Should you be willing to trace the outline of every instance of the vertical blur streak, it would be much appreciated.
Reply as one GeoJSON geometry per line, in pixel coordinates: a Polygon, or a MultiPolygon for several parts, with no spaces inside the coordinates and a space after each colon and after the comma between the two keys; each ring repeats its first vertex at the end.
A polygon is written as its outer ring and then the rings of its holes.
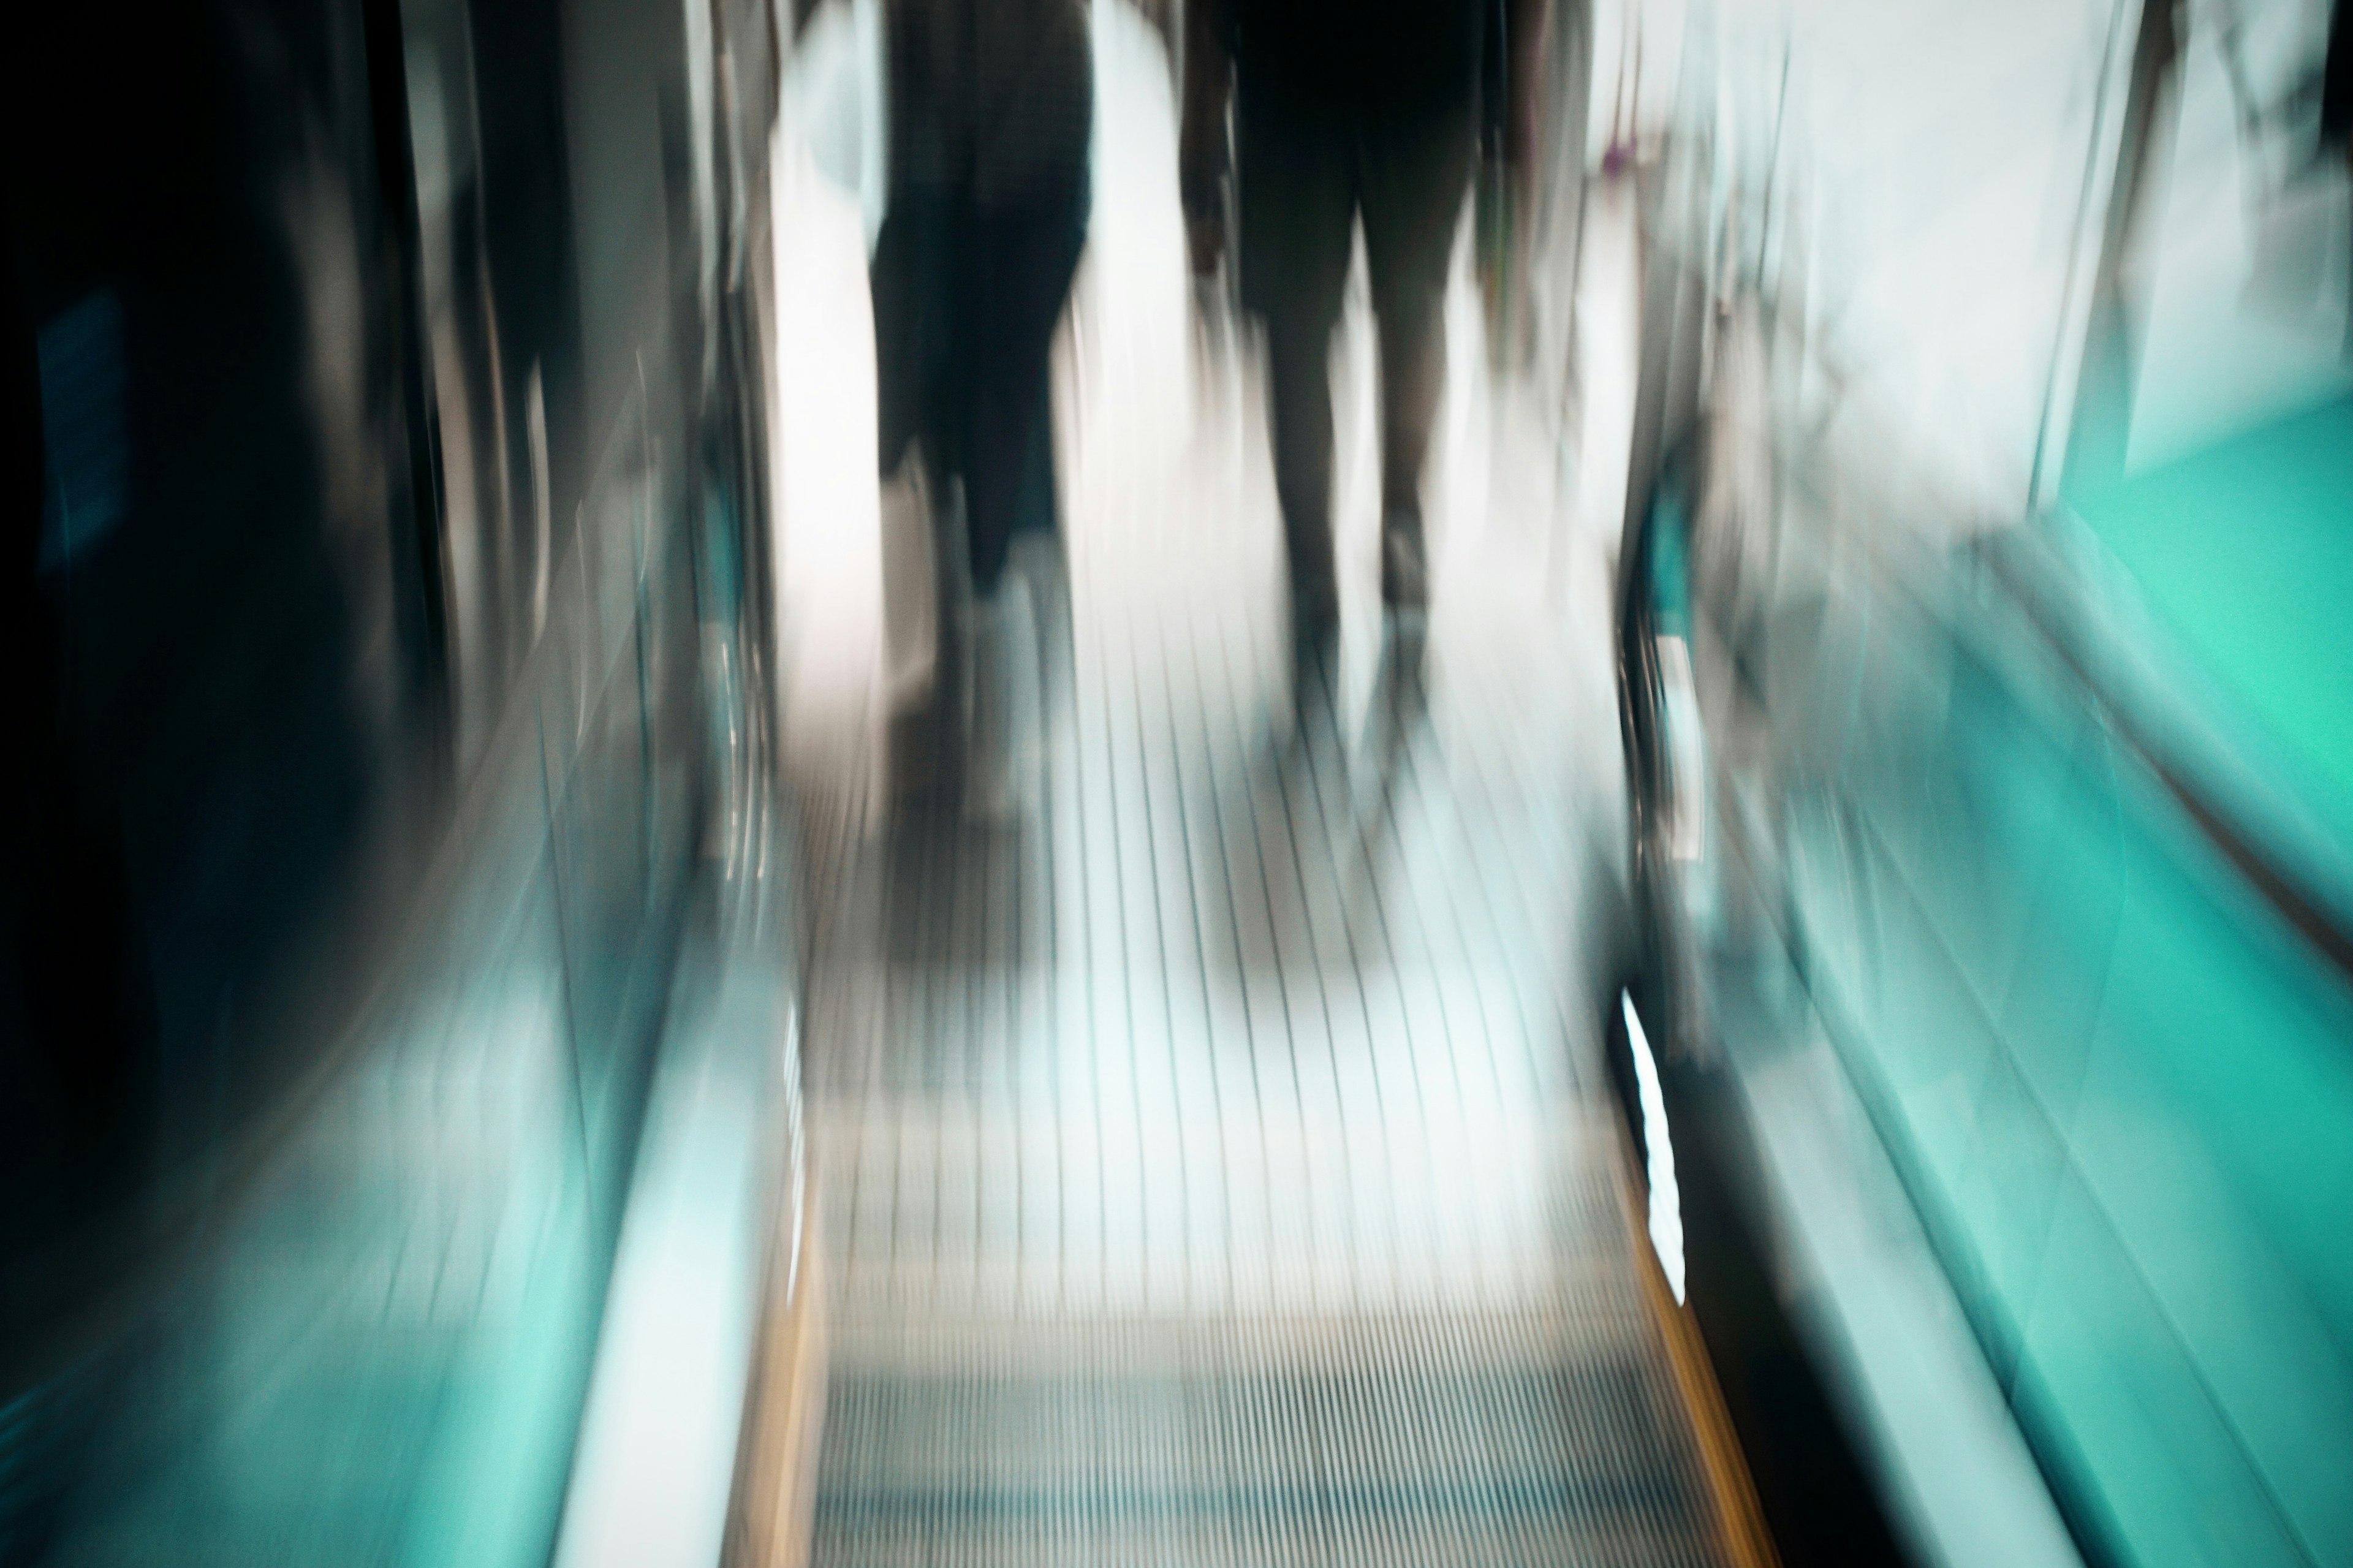
{"type": "Polygon", "coordinates": [[[2353,1558],[2353,22],[2326,0],[138,0],[30,11],[0,53],[0,1563],[405,1563],[1585,1560],[2316,1565],[2353,1558]]]}
{"type": "Polygon", "coordinates": [[[1678,1133],[1695,1303],[1706,1322],[1711,1169],[1729,1164],[1749,1236],[1779,1234],[1799,1260],[1788,1311],[1820,1362],[1873,1484],[1907,1499],[1894,1520],[1917,1551],[1952,1562],[2080,1554],[2088,1561],[2325,1563],[2353,1552],[2353,1507],[2337,1480],[2353,1463],[2353,1281],[2333,1234],[2353,1194],[2353,757],[2342,715],[2353,368],[2341,360],[2343,150],[2327,135],[2326,38],[2339,24],[2321,3],[2195,12],[2150,5],[1916,11],[1868,23],[1834,5],[1781,18],[1789,87],[1770,134],[1770,210],[1751,175],[1767,129],[1739,107],[1776,54],[1731,7],[1680,16],[1683,87],[1630,163],[1646,178],[1642,374],[1620,582],[1645,1009],[1668,1116],[1735,1130],[1678,1133]],[[1696,705],[1681,700],[1669,646],[1688,630],[1696,705]],[[1848,1212],[1875,1184],[1902,1222],[1877,1227],[1848,1212]],[[1709,823],[1697,859],[1681,863],[1692,815],[1709,823]]]}
{"type": "MultiPolygon", "coordinates": [[[[5,54],[0,184],[8,261],[6,730],[18,761],[0,841],[0,1562],[544,1563],[554,1550],[650,1100],[704,994],[789,999],[790,952],[767,852],[768,609],[767,350],[774,304],[740,259],[767,246],[765,153],[777,56],[763,5],[616,5],[605,0],[206,0],[22,17],[5,54]]],[[[735,1005],[697,1070],[730,1073],[746,1171],[788,1171],[789,1023],[782,1003],[735,1005]]],[[[743,1268],[703,1297],[746,1342],[763,1282],[743,1268]]],[[[737,1211],[699,1215],[763,1258],[764,1193],[748,1183],[737,1211]]]]}

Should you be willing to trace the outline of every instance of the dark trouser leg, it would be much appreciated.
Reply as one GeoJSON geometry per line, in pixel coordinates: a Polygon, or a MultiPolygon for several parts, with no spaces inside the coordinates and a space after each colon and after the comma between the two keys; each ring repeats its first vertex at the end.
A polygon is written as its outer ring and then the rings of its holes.
{"type": "Polygon", "coordinates": [[[921,442],[934,479],[954,467],[954,433],[947,428],[941,384],[949,316],[949,289],[956,274],[953,213],[944,200],[906,194],[896,197],[880,235],[870,274],[877,370],[878,472],[886,479],[898,470],[913,443],[921,442]]]}
{"type": "Polygon", "coordinates": [[[1444,341],[1438,298],[1407,300],[1379,315],[1383,430],[1382,471],[1383,524],[1383,603],[1398,607],[1418,607],[1427,603],[1426,548],[1422,512],[1421,483],[1444,373],[1444,341]]]}
{"type": "Polygon", "coordinates": [[[1333,418],[1328,372],[1331,336],[1339,316],[1347,268],[1356,197],[1349,128],[1333,114],[1307,110],[1245,81],[1240,106],[1237,166],[1238,250],[1245,303],[1264,325],[1269,363],[1269,401],[1272,453],[1295,610],[1303,623],[1327,624],[1336,617],[1332,521],[1333,418]]]}
{"type": "Polygon", "coordinates": [[[1271,432],[1274,470],[1293,595],[1304,616],[1324,619],[1336,613],[1332,513],[1334,428],[1327,366],[1333,321],[1282,310],[1266,313],[1271,432]]]}
{"type": "Polygon", "coordinates": [[[1050,475],[1050,348],[1083,243],[1086,206],[1082,193],[1015,207],[981,210],[975,218],[975,240],[963,285],[963,342],[955,395],[964,400],[971,436],[965,477],[971,569],[976,593],[989,594],[1004,570],[1013,534],[1023,528],[1054,528],[1051,482],[1039,486],[1035,472],[1041,452],[1050,475]]]}
{"type": "MultiPolygon", "coordinates": [[[[949,633],[959,593],[952,480],[960,474],[962,440],[947,393],[959,222],[953,199],[940,193],[896,192],[877,245],[870,276],[876,351],[878,472],[887,482],[914,456],[928,494],[934,663],[929,701],[922,709],[892,717],[890,740],[893,789],[916,795],[952,784],[956,775],[962,693],[967,678],[960,638],[949,633]]],[[[921,593],[916,583],[894,579],[886,584],[886,616],[910,616],[921,593]]]]}
{"type": "Polygon", "coordinates": [[[1361,189],[1368,268],[1380,344],[1383,438],[1383,590],[1386,604],[1419,608],[1427,599],[1422,485],[1427,455],[1444,378],[1443,306],[1457,229],[1470,183],[1475,145],[1473,122],[1466,111],[1368,126],[1362,139],[1361,189]]]}

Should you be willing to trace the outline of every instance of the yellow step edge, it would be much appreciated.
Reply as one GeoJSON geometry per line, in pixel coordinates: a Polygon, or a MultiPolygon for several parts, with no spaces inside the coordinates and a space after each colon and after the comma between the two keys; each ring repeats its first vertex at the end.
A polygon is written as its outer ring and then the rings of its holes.
{"type": "Polygon", "coordinates": [[[1691,1309],[1674,1300],[1657,1257],[1649,1245],[1644,1193],[1630,1137],[1620,1125],[1617,1185],[1645,1302],[1657,1324],[1701,1460],[1710,1494],[1718,1544],[1731,1568],[1779,1568],[1779,1563],[1746,1463],[1691,1309]]]}
{"type": "Polygon", "coordinates": [[[770,1277],[746,1416],[723,1563],[730,1568],[806,1568],[811,1554],[818,1454],[821,1446],[828,1365],[824,1286],[817,1222],[818,1204],[804,1194],[797,1245],[792,1241],[794,1215],[786,1215],[770,1277]]]}

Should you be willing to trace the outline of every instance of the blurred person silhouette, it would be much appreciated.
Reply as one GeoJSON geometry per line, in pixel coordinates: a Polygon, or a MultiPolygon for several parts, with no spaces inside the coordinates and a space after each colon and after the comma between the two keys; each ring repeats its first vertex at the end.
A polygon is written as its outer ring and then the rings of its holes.
{"type": "Polygon", "coordinates": [[[962,734],[965,800],[977,816],[1003,817],[1018,805],[1038,718],[1037,628],[1030,585],[1006,570],[1016,533],[1056,531],[1049,353],[1084,242],[1089,209],[1093,82],[1088,0],[887,0],[885,17],[889,107],[889,200],[871,269],[877,354],[880,467],[886,479],[910,467],[932,517],[939,628],[929,721],[921,735],[937,763],[962,734]]]}
{"type": "Polygon", "coordinates": [[[1548,0],[1188,0],[1179,172],[1195,271],[1211,273],[1225,260],[1229,239],[1219,189],[1230,103],[1237,279],[1243,307],[1265,331],[1274,468],[1288,556],[1294,651],[1301,676],[1324,665],[1337,643],[1338,620],[1332,515],[1333,420],[1327,363],[1359,221],[1362,225],[1380,358],[1382,442],[1381,592],[1386,619],[1396,631],[1418,630],[1430,594],[1420,485],[1444,372],[1443,301],[1456,235],[1483,137],[1520,184],[1535,144],[1535,98],[1548,0]]]}
{"type": "MultiPolygon", "coordinates": [[[[13,788],[0,836],[0,1252],[13,1268],[79,1230],[142,1177],[154,1107],[153,1026],[124,861],[119,802],[78,753],[72,722],[65,585],[39,565],[54,512],[46,450],[58,437],[45,413],[37,337],[21,292],[12,290],[0,322],[5,337],[5,404],[0,404],[0,511],[8,542],[5,576],[9,679],[5,688],[13,788]]],[[[14,224],[0,212],[0,239],[14,243],[14,224]]]]}

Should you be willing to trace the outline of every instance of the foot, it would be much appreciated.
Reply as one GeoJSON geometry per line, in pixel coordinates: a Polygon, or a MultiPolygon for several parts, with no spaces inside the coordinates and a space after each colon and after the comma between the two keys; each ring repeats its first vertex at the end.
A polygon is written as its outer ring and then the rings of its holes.
{"type": "Polygon", "coordinates": [[[1329,684],[1336,673],[1340,625],[1336,595],[1312,595],[1294,598],[1291,610],[1292,671],[1294,703],[1301,703],[1329,684]]]}
{"type": "Polygon", "coordinates": [[[1019,575],[1009,573],[991,594],[974,602],[972,657],[974,699],[965,784],[965,816],[976,822],[1003,825],[1021,815],[1039,770],[1040,708],[1037,628],[1028,586],[1019,575]]]}
{"type": "Polygon", "coordinates": [[[894,717],[917,712],[932,702],[941,665],[942,617],[934,560],[935,523],[919,453],[914,453],[881,487],[881,531],[884,587],[888,697],[894,717]]]}
{"type": "Polygon", "coordinates": [[[1426,610],[1385,605],[1383,648],[1383,678],[1394,702],[1408,705],[1423,700],[1428,639],[1426,610]]]}
{"type": "Polygon", "coordinates": [[[1418,523],[1409,524],[1393,521],[1384,531],[1382,552],[1382,596],[1384,608],[1393,616],[1409,614],[1419,616],[1426,613],[1429,598],[1428,569],[1425,547],[1418,523]]]}

